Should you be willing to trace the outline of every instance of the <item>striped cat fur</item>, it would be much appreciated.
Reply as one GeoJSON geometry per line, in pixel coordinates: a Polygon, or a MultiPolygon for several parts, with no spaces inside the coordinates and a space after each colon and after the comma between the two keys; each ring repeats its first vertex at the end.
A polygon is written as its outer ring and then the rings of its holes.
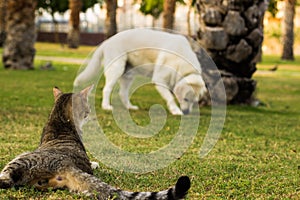
{"type": "Polygon", "coordinates": [[[61,188],[65,188],[73,192],[82,193],[94,199],[107,200],[105,199],[134,200],[175,200],[184,199],[190,187],[190,180],[186,175],[179,178],[175,186],[163,191],[155,192],[130,192],[121,190],[109,185],[93,175],[92,167],[81,139],[81,127],[87,119],[90,111],[88,103],[88,96],[94,86],[90,86],[77,93],[64,93],[57,88],[53,88],[55,103],[48,120],[43,130],[39,146],[35,151],[21,154],[8,163],[3,169],[0,174],[0,188],[7,189],[16,186],[30,185],[42,190],[49,188],[57,189],[61,188]]]}

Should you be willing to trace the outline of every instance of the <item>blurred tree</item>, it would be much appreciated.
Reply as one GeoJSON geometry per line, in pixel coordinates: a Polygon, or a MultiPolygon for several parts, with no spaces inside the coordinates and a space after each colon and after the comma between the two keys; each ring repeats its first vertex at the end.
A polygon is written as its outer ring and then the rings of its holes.
{"type": "Polygon", "coordinates": [[[271,13],[272,17],[275,17],[278,11],[278,9],[277,4],[278,0],[269,0],[268,11],[271,13]]]}
{"type": "Polygon", "coordinates": [[[40,12],[42,12],[41,8],[43,9],[51,15],[53,24],[54,24],[54,32],[55,42],[61,42],[59,41],[58,30],[58,23],[54,16],[55,13],[62,13],[66,12],[69,8],[68,4],[68,0],[46,0],[48,1],[42,0],[38,0],[38,2],[37,7],[40,12]]]}
{"type": "Polygon", "coordinates": [[[3,51],[3,64],[6,69],[33,69],[33,62],[35,54],[35,50],[34,45],[36,36],[35,33],[35,10],[37,2],[36,0],[7,0],[6,25],[6,38],[3,51]]]}
{"type": "Polygon", "coordinates": [[[295,12],[296,0],[285,0],[284,16],[283,27],[283,49],[281,59],[286,60],[294,60],[293,46],[294,44],[294,20],[295,12]]]}
{"type": "Polygon", "coordinates": [[[198,33],[198,40],[202,46],[208,53],[219,69],[223,71],[223,78],[227,96],[227,103],[248,104],[255,102],[254,94],[256,83],[251,77],[256,70],[257,57],[263,41],[263,34],[262,19],[267,8],[267,4],[265,0],[249,1],[232,0],[224,1],[212,0],[214,1],[201,0],[197,0],[197,6],[200,16],[200,27],[198,33]]]}
{"type": "Polygon", "coordinates": [[[5,31],[5,26],[6,22],[5,20],[7,5],[7,0],[0,0],[0,46],[3,46],[5,39],[6,32],[5,31]]]}
{"type": "Polygon", "coordinates": [[[68,0],[38,0],[37,9],[42,8],[50,14],[54,19],[54,15],[56,12],[63,13],[68,10],[69,6],[68,4],[68,0]]]}
{"type": "Polygon", "coordinates": [[[100,3],[100,5],[102,5],[104,0],[83,0],[82,5],[82,12],[84,12],[84,14],[87,10],[88,9],[94,6],[95,4],[100,3]]]}
{"type": "Polygon", "coordinates": [[[108,38],[117,33],[117,27],[116,16],[117,12],[118,4],[117,0],[104,0],[105,4],[106,2],[106,6],[107,12],[105,22],[105,34],[107,38],[108,38]]]}
{"type": "Polygon", "coordinates": [[[153,17],[153,21],[152,26],[155,27],[155,23],[157,19],[158,19],[160,15],[163,11],[163,1],[165,0],[141,0],[140,5],[140,12],[141,12],[145,15],[151,15],[153,17]]]}
{"type": "Polygon", "coordinates": [[[100,3],[100,4],[104,1],[102,0],[83,0],[85,1],[80,0],[76,1],[70,0],[38,0],[38,6],[37,4],[38,9],[42,8],[43,9],[49,13],[52,17],[53,22],[55,27],[55,38],[56,42],[59,42],[58,33],[58,23],[55,19],[54,14],[58,12],[59,13],[63,13],[67,11],[69,9],[71,10],[70,19],[70,29],[68,35],[68,44],[70,48],[77,48],[79,44],[79,34],[80,30],[79,27],[80,23],[80,19],[79,17],[80,11],[85,12],[89,8],[93,7],[96,3],[100,3]]]}
{"type": "Polygon", "coordinates": [[[176,8],[176,0],[164,0],[163,5],[163,28],[168,29],[173,29],[174,23],[174,16],[176,8]]]}
{"type": "Polygon", "coordinates": [[[189,0],[188,6],[187,19],[187,30],[188,36],[193,36],[193,32],[192,34],[191,30],[190,17],[192,9],[195,7],[196,1],[197,0],[189,0]]]}
{"type": "MultiPolygon", "coordinates": [[[[155,27],[155,22],[160,16],[162,12],[163,14],[163,27],[169,29],[173,29],[174,23],[174,15],[176,8],[176,2],[179,2],[185,5],[184,0],[141,0],[140,3],[140,11],[145,15],[151,15],[153,18],[153,22],[152,26],[155,27]]],[[[134,1],[138,3],[138,0],[134,1]]]]}
{"type": "Polygon", "coordinates": [[[70,48],[78,48],[78,47],[80,43],[80,12],[82,8],[82,0],[69,0],[70,15],[69,24],[69,31],[67,37],[67,41],[69,49],[70,48]]]}
{"type": "MultiPolygon", "coordinates": [[[[38,9],[42,8],[50,14],[52,15],[50,16],[54,16],[54,13],[59,12],[57,13],[62,13],[66,12],[69,8],[69,0],[38,0],[38,4],[37,7],[38,9]]],[[[86,0],[82,1],[82,3],[81,11],[85,13],[87,9],[92,7],[97,3],[98,3],[102,4],[103,0],[86,0]]]]}

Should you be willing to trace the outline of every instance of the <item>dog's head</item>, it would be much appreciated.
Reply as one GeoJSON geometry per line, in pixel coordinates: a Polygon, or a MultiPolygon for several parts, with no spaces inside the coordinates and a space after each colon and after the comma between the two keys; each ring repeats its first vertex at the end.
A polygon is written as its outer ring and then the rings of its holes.
{"type": "Polygon", "coordinates": [[[204,81],[201,75],[199,74],[191,74],[181,79],[175,86],[173,91],[180,105],[181,111],[185,114],[189,114],[192,110],[193,105],[194,103],[198,103],[199,99],[202,98],[207,91],[204,81]]]}

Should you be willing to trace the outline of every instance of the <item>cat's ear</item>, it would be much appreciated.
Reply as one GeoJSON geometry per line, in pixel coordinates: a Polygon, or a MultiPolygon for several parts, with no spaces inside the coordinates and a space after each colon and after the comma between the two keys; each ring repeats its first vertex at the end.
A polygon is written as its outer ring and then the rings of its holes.
{"type": "Polygon", "coordinates": [[[55,101],[57,100],[59,96],[63,93],[58,87],[54,87],[53,89],[53,93],[55,101]]]}
{"type": "Polygon", "coordinates": [[[80,91],[80,94],[85,98],[87,98],[89,94],[90,94],[94,87],[94,84],[91,85],[80,91]]]}

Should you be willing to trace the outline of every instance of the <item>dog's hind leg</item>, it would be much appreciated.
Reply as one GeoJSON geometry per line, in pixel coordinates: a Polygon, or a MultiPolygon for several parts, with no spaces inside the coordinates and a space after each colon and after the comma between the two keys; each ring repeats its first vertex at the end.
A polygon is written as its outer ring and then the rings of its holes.
{"type": "Polygon", "coordinates": [[[120,89],[119,94],[122,102],[127,109],[137,110],[138,108],[138,106],[132,105],[129,98],[129,90],[134,78],[132,74],[128,73],[124,73],[120,79],[120,89]]]}
{"type": "Polygon", "coordinates": [[[115,85],[120,78],[123,74],[125,70],[126,58],[126,56],[121,56],[123,57],[118,58],[118,60],[109,65],[105,65],[105,69],[104,73],[105,77],[105,85],[103,89],[102,109],[107,110],[112,110],[113,108],[110,102],[110,99],[111,93],[115,85]]]}

